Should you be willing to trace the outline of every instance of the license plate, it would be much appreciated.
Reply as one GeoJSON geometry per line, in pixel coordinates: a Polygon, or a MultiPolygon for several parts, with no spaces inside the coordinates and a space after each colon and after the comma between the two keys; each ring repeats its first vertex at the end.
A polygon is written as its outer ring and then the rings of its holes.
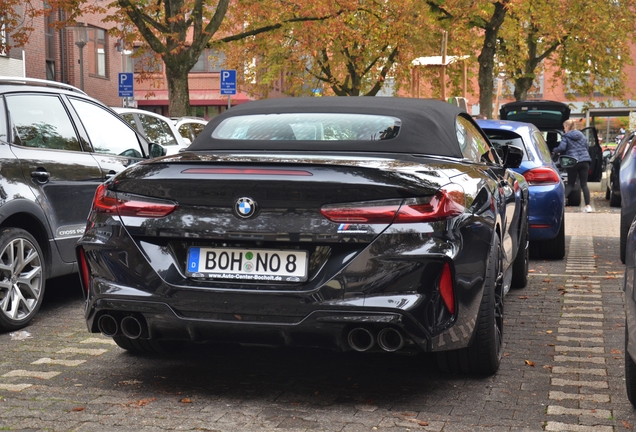
{"type": "Polygon", "coordinates": [[[245,249],[233,248],[209,248],[191,247],[188,252],[187,265],[187,275],[194,277],[201,277],[216,278],[240,281],[300,282],[307,280],[307,251],[289,250],[245,249]]]}

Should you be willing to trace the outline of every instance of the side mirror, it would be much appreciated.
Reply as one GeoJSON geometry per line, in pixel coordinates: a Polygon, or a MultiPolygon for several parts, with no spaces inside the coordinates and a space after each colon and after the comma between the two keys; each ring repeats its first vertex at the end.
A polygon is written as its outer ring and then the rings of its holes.
{"type": "Polygon", "coordinates": [[[505,168],[518,168],[521,164],[523,157],[524,153],[522,149],[516,146],[506,145],[501,148],[503,152],[504,157],[503,158],[503,163],[505,168]]]}
{"type": "Polygon", "coordinates": [[[603,152],[603,157],[606,158],[610,157],[612,155],[612,151],[608,149],[603,152]]]}
{"type": "Polygon", "coordinates": [[[150,154],[151,158],[153,158],[157,157],[164,156],[166,155],[167,151],[164,147],[160,145],[155,143],[151,143],[150,146],[150,154]]]}
{"type": "Polygon", "coordinates": [[[578,163],[578,159],[568,156],[563,155],[559,157],[559,163],[562,168],[568,168],[572,167],[578,163]]]}

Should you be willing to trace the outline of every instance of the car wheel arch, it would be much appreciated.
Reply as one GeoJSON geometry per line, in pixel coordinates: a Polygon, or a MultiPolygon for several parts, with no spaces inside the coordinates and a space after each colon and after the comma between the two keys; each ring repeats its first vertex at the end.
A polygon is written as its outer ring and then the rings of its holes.
{"type": "Polygon", "coordinates": [[[15,201],[6,204],[2,206],[2,218],[0,221],[0,228],[19,228],[24,230],[31,234],[37,242],[44,256],[47,265],[47,269],[51,270],[52,261],[50,243],[52,237],[49,225],[41,209],[33,203],[25,201],[22,204],[15,201]]]}

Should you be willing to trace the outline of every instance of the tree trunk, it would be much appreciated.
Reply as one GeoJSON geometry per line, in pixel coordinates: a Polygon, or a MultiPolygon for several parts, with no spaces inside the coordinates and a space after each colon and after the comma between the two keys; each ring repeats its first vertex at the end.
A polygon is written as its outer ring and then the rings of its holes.
{"type": "Polygon", "coordinates": [[[189,92],[188,75],[188,71],[180,68],[176,71],[166,67],[166,75],[168,87],[169,107],[169,117],[180,117],[190,115],[189,92]]]}
{"type": "Polygon", "coordinates": [[[526,76],[525,77],[519,78],[515,80],[514,97],[516,101],[526,100],[527,98],[528,92],[532,86],[533,82],[533,78],[526,76]]]}
{"type": "Polygon", "coordinates": [[[485,31],[484,42],[482,50],[478,57],[479,65],[478,82],[480,90],[479,98],[480,110],[480,114],[492,119],[493,113],[494,66],[494,61],[496,50],[496,45],[498,32],[504,20],[507,10],[506,8],[508,1],[498,2],[494,4],[495,10],[490,20],[484,29],[485,31]]]}

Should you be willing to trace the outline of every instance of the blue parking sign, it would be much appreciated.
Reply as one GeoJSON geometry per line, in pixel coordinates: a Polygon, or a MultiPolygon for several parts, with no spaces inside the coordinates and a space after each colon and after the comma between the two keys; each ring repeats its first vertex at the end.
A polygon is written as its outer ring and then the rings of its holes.
{"type": "Polygon", "coordinates": [[[129,73],[119,73],[118,81],[119,85],[118,87],[119,91],[119,97],[134,97],[134,83],[133,72],[129,73]]]}
{"type": "Polygon", "coordinates": [[[234,95],[237,93],[236,86],[236,70],[221,70],[220,75],[221,80],[220,81],[220,95],[234,95]]]}

